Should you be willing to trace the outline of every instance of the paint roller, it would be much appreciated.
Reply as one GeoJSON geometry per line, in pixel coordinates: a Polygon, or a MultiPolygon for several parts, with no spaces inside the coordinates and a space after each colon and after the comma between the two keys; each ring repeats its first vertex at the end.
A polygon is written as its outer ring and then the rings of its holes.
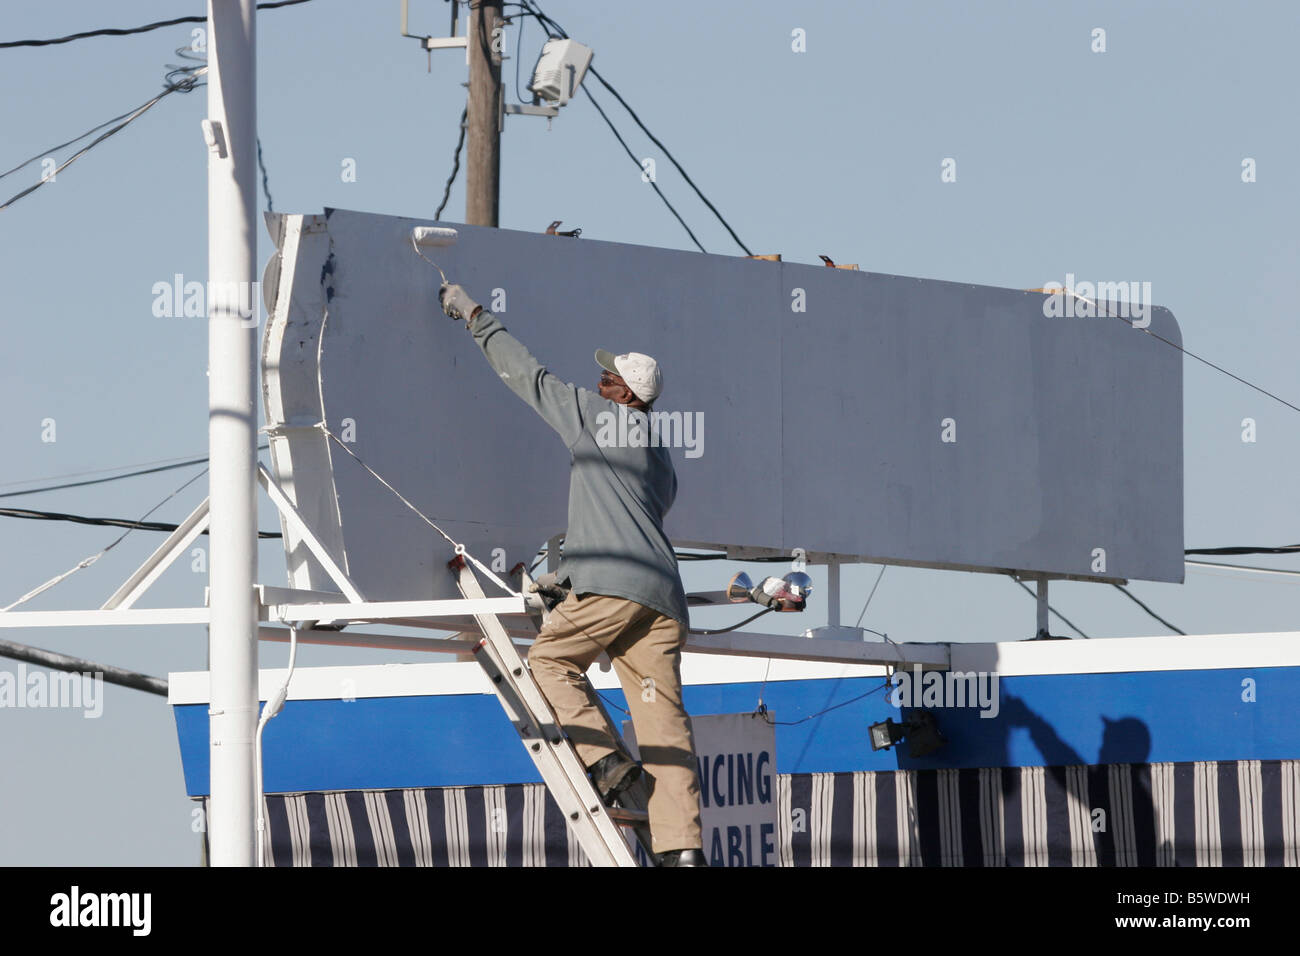
{"type": "Polygon", "coordinates": [[[420,248],[443,248],[452,246],[457,242],[458,234],[455,229],[444,227],[419,226],[413,229],[411,235],[412,246],[419,256],[438,270],[444,284],[448,282],[447,278],[438,264],[424,255],[420,248]]]}

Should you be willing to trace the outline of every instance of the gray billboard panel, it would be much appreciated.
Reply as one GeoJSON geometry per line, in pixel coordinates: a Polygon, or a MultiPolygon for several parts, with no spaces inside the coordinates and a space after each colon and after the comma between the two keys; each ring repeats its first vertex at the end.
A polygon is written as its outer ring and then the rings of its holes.
{"type": "MultiPolygon", "coordinates": [[[[655,407],[702,429],[675,435],[679,493],[666,525],[675,544],[816,552],[940,568],[1034,572],[1099,579],[1183,580],[1181,354],[1117,318],[1047,318],[1038,293],[448,224],[460,231],[456,246],[425,252],[487,308],[554,374],[594,391],[596,348],[650,353],[664,369],[664,392],[655,407]]],[[[325,217],[271,216],[281,254],[272,271],[274,305],[263,349],[268,424],[322,418],[349,449],[481,559],[508,568],[566,525],[568,454],[557,435],[501,383],[461,324],[446,319],[437,308],[438,272],[411,249],[411,229],[425,221],[331,209],[325,217]]],[[[442,568],[451,546],[320,431],[307,426],[273,435],[274,470],[325,527],[321,534],[369,599],[452,596],[442,568]]],[[[304,587],[335,589],[299,544],[288,538],[291,582],[304,587]]],[[[1154,307],[1149,329],[1177,344],[1182,340],[1171,313],[1154,307]]]]}

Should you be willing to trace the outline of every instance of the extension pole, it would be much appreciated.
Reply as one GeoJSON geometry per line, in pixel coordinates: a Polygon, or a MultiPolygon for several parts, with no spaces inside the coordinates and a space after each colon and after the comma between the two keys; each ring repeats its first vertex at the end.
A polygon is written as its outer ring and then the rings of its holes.
{"type": "Polygon", "coordinates": [[[256,165],[255,0],[208,0],[208,120],[203,124],[208,145],[209,341],[210,553],[210,807],[208,829],[213,866],[253,866],[255,845],[254,736],[258,715],[257,632],[254,584],[256,573],[256,339],[260,297],[254,284],[256,263],[255,178],[256,165]]]}
{"type": "Polygon", "coordinates": [[[499,225],[500,136],[502,121],[501,53],[503,40],[502,9],[504,0],[470,0],[467,35],[469,70],[469,85],[467,123],[466,224],[495,227],[499,225]]]}

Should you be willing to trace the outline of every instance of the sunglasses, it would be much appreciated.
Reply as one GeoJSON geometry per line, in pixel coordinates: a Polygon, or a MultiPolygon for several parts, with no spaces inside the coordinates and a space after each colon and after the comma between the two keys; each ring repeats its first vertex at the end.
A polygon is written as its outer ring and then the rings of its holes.
{"type": "Polygon", "coordinates": [[[601,384],[607,386],[614,386],[622,384],[622,381],[608,372],[603,372],[600,379],[601,384]]]}

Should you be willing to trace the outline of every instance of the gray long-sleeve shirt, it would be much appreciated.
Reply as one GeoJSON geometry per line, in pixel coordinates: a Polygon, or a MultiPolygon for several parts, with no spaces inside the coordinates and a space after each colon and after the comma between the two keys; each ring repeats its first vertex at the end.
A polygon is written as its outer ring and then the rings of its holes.
{"type": "Polygon", "coordinates": [[[590,593],[626,598],[687,624],[687,603],[672,545],[663,530],[663,518],[676,498],[677,480],[668,448],[636,439],[652,434],[645,413],[618,404],[588,390],[564,382],[547,370],[488,311],[481,311],[468,325],[473,337],[505,384],[557,431],[572,455],[567,527],[558,580],[568,580],[575,593],[590,593]]]}

